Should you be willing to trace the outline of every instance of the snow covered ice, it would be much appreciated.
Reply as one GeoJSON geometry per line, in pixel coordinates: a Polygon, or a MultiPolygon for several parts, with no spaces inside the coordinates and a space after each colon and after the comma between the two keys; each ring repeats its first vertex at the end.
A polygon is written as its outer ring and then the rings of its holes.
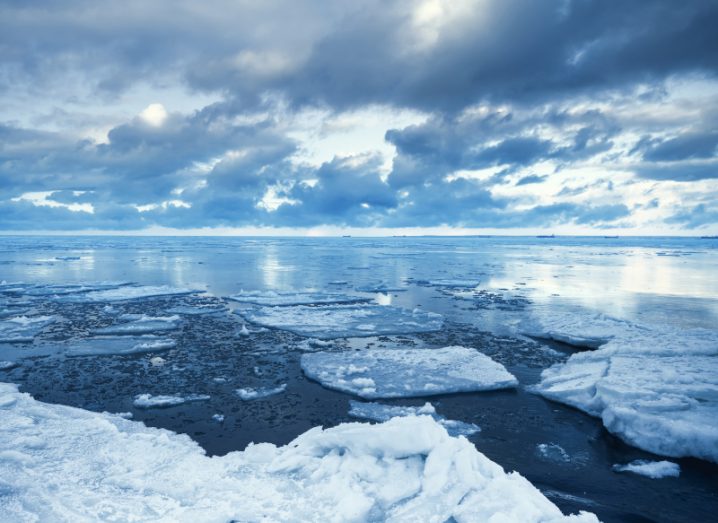
{"type": "Polygon", "coordinates": [[[617,464],[612,467],[615,472],[629,472],[648,477],[652,479],[659,479],[667,477],[679,477],[680,473],[680,465],[669,461],[658,461],[636,460],[624,465],[617,464]]]}
{"type": "Polygon", "coordinates": [[[163,408],[175,406],[191,402],[204,401],[211,399],[209,395],[194,394],[184,395],[162,395],[140,394],[135,397],[133,401],[133,405],[138,408],[148,409],[151,408],[163,408]]]}
{"type": "Polygon", "coordinates": [[[425,396],[461,392],[493,390],[516,387],[518,383],[515,377],[506,370],[504,366],[474,349],[457,346],[435,349],[368,349],[360,351],[306,353],[301,358],[302,369],[307,376],[330,388],[350,393],[368,399],[425,396]]]}
{"type": "Polygon", "coordinates": [[[277,307],[258,307],[234,311],[250,322],[267,327],[290,331],[303,336],[324,339],[344,337],[361,337],[392,334],[402,334],[420,332],[429,332],[439,330],[443,324],[443,317],[439,314],[417,310],[411,311],[397,307],[378,305],[337,305],[319,307],[299,306],[277,307]]]}
{"type": "Polygon", "coordinates": [[[124,322],[93,330],[94,334],[108,335],[141,334],[146,334],[156,332],[163,332],[177,330],[180,325],[180,317],[176,315],[172,316],[156,317],[139,314],[124,314],[119,317],[120,320],[124,320],[124,322]]]}
{"type": "Polygon", "coordinates": [[[363,302],[368,300],[362,297],[336,293],[331,293],[312,291],[279,292],[276,291],[242,291],[241,293],[228,296],[229,299],[237,302],[265,306],[319,305],[363,302]]]}
{"type": "Polygon", "coordinates": [[[0,521],[86,522],[99,520],[207,522],[226,521],[364,521],[369,520],[442,522],[452,518],[459,523],[497,521],[597,523],[597,517],[586,512],[568,517],[517,472],[509,473],[477,451],[465,438],[451,438],[441,426],[428,416],[396,418],[379,425],[348,423],[329,429],[313,428],[282,448],[264,442],[221,457],[207,457],[199,446],[188,437],[109,414],[38,402],[11,384],[0,384],[0,407],[4,423],[0,424],[0,521]]]}
{"type": "Polygon", "coordinates": [[[281,385],[274,387],[246,388],[240,388],[235,391],[240,398],[245,401],[260,399],[279,394],[285,391],[287,386],[286,384],[281,384],[281,385]]]}
{"type": "Polygon", "coordinates": [[[600,418],[607,429],[628,443],[653,453],[674,457],[696,457],[718,462],[718,342],[718,332],[704,329],[680,329],[675,327],[646,325],[607,319],[587,337],[581,334],[581,326],[591,322],[583,318],[555,320],[561,323],[561,335],[568,338],[595,339],[598,330],[611,337],[598,350],[573,354],[566,363],[556,365],[543,371],[541,381],[534,389],[544,397],[568,404],[600,418]],[[615,328],[602,330],[610,323],[615,328]]]}
{"type": "Polygon", "coordinates": [[[410,406],[388,405],[375,402],[365,402],[350,400],[350,406],[349,415],[356,418],[365,419],[380,422],[384,422],[395,417],[416,416],[422,415],[431,417],[446,429],[451,436],[470,436],[481,431],[480,427],[472,423],[467,423],[455,420],[449,420],[438,414],[434,406],[428,402],[421,406],[414,407],[410,406]]]}
{"type": "Polygon", "coordinates": [[[55,318],[51,316],[18,316],[0,321],[0,342],[7,343],[29,343],[47,326],[54,322],[55,318]]]}

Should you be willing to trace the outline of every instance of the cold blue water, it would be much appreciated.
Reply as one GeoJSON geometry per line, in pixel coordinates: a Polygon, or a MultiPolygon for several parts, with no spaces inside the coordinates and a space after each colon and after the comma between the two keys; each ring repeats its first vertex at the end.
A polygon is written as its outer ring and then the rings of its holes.
{"type": "Polygon", "coordinates": [[[17,383],[39,400],[100,411],[131,412],[134,420],[188,434],[212,454],[223,454],[261,440],[284,444],[311,427],[355,421],[348,413],[357,397],[308,379],[300,367],[302,354],[320,350],[342,351],[461,345],[475,348],[505,366],[520,382],[514,390],[437,394],[385,400],[384,404],[419,407],[429,400],[444,418],[478,426],[481,430],[468,436],[479,450],[508,470],[518,470],[565,511],[590,510],[606,521],[708,521],[718,510],[718,467],[709,461],[692,458],[672,459],[681,465],[681,477],[656,480],[612,471],[612,465],[638,459],[664,459],[633,447],[606,431],[599,419],[530,392],[543,370],[583,348],[523,334],[520,326],[530,313],[547,318],[600,313],[639,325],[681,332],[686,329],[718,330],[718,240],[693,238],[482,237],[310,238],[156,237],[28,237],[0,236],[0,308],[6,318],[16,313],[53,318],[52,323],[19,333],[23,340],[0,342],[0,360],[13,363],[0,372],[0,381],[17,383]],[[160,409],[141,407],[135,399],[141,395],[184,394],[208,399],[160,409]],[[135,338],[109,339],[96,355],[88,348],[87,338],[116,331],[121,316],[135,338]],[[102,292],[136,288],[125,284],[178,289],[175,293],[160,290],[135,299],[109,299],[102,292]],[[392,306],[392,314],[360,316],[376,305],[392,306]],[[339,304],[316,306],[322,299],[339,300],[339,304]],[[235,392],[241,388],[248,397],[261,396],[248,402],[235,392]]]}

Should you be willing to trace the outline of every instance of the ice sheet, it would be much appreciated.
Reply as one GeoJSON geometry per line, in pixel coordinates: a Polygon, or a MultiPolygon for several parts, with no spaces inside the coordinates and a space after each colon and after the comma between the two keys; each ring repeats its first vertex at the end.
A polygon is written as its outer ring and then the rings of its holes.
{"type": "Polygon", "coordinates": [[[436,349],[370,349],[359,351],[306,353],[301,358],[301,366],[306,375],[327,387],[354,394],[364,398],[417,397],[460,392],[492,390],[515,387],[518,383],[515,377],[508,372],[504,366],[474,349],[458,346],[436,349]]]}
{"type": "Polygon", "coordinates": [[[59,300],[77,303],[108,302],[133,300],[153,297],[190,294],[198,291],[190,289],[173,287],[165,285],[157,286],[148,285],[146,286],[125,286],[87,292],[80,294],[74,294],[57,297],[59,300]]]}
{"type": "Polygon", "coordinates": [[[176,342],[172,339],[153,336],[105,336],[71,341],[64,346],[61,352],[69,356],[89,356],[112,355],[121,355],[154,352],[170,349],[176,347],[176,342]]]}
{"type": "Polygon", "coordinates": [[[56,320],[53,316],[17,316],[0,321],[0,342],[5,343],[28,343],[33,341],[34,337],[38,335],[44,328],[56,320]]]}
{"type": "Polygon", "coordinates": [[[252,304],[263,306],[282,306],[305,305],[320,305],[350,303],[367,302],[368,298],[337,293],[332,293],[309,291],[287,292],[263,291],[242,291],[241,293],[228,296],[228,298],[236,302],[252,304]]]}
{"type": "Polygon", "coordinates": [[[467,423],[455,420],[448,420],[437,413],[435,408],[429,401],[420,407],[408,406],[388,405],[375,402],[363,402],[350,400],[350,409],[348,413],[351,416],[362,419],[366,419],[379,422],[384,422],[395,417],[416,416],[422,415],[431,417],[447,430],[451,436],[470,436],[481,431],[480,427],[472,423],[467,423]]]}
{"type": "Polygon", "coordinates": [[[285,330],[304,336],[325,339],[344,337],[361,337],[392,334],[404,334],[418,332],[427,332],[439,330],[443,324],[443,317],[438,314],[418,310],[411,311],[397,307],[377,305],[342,305],[336,306],[311,307],[305,306],[275,307],[258,307],[234,311],[249,321],[263,326],[285,330]]]}
{"type": "Polygon", "coordinates": [[[325,430],[314,428],[284,447],[267,444],[250,445],[245,451],[209,458],[191,438],[117,416],[39,402],[10,384],[0,384],[0,406],[3,422],[0,426],[0,521],[86,522],[107,520],[126,521],[173,521],[198,523],[222,521],[404,521],[441,522],[452,519],[459,523],[499,521],[588,523],[599,521],[588,512],[569,518],[518,473],[506,473],[462,438],[451,438],[442,427],[428,416],[397,418],[380,425],[352,423],[325,430]]]}
{"type": "Polygon", "coordinates": [[[93,330],[93,334],[106,335],[134,335],[161,332],[166,332],[176,330],[180,327],[180,317],[176,315],[172,316],[160,316],[156,317],[144,315],[128,314],[120,315],[119,320],[124,320],[124,323],[119,323],[106,327],[93,330]]]}

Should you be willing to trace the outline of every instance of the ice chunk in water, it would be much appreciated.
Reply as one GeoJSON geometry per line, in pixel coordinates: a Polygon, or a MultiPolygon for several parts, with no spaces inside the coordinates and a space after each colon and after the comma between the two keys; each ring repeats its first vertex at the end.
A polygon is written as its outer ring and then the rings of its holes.
{"type": "Polygon", "coordinates": [[[223,306],[189,306],[185,305],[183,306],[179,306],[168,309],[167,312],[171,314],[179,314],[191,316],[222,313],[226,312],[227,308],[223,306]]]}
{"type": "Polygon", "coordinates": [[[291,292],[259,291],[242,291],[241,293],[229,296],[227,297],[236,302],[267,306],[317,305],[330,304],[354,303],[370,301],[366,298],[336,293],[331,293],[307,291],[291,292]]]}
{"type": "Polygon", "coordinates": [[[669,461],[636,460],[624,465],[617,464],[613,465],[612,469],[617,472],[630,472],[648,477],[654,479],[658,479],[666,477],[679,477],[680,473],[680,465],[669,461]]]}
{"type": "Polygon", "coordinates": [[[209,400],[211,396],[207,395],[196,394],[182,395],[162,395],[140,394],[135,397],[133,404],[135,407],[144,409],[155,408],[162,408],[180,405],[185,403],[209,400]]]}
{"type": "Polygon", "coordinates": [[[51,316],[37,316],[33,317],[23,316],[18,316],[0,321],[0,342],[9,343],[28,343],[33,341],[34,337],[38,335],[44,328],[55,321],[55,317],[51,316]]]}
{"type": "Polygon", "coordinates": [[[508,372],[504,366],[474,349],[456,346],[437,349],[375,349],[359,351],[306,353],[301,358],[301,366],[306,375],[327,387],[354,394],[364,398],[385,398],[426,396],[449,393],[492,390],[515,387],[518,383],[515,377],[508,372]]]}
{"type": "Polygon", "coordinates": [[[455,288],[474,288],[478,286],[480,282],[478,280],[468,279],[436,279],[434,280],[430,280],[426,283],[430,286],[438,287],[455,288]]]}
{"type": "Polygon", "coordinates": [[[249,321],[260,325],[289,331],[304,336],[325,339],[344,337],[361,337],[392,334],[402,334],[418,332],[427,332],[439,330],[443,324],[443,317],[438,314],[418,310],[410,311],[398,307],[375,305],[346,305],[342,306],[311,307],[305,306],[277,307],[273,308],[259,307],[234,311],[249,321]]]}
{"type": "Polygon", "coordinates": [[[440,425],[427,416],[396,418],[379,425],[351,423],[324,430],[315,427],[282,448],[268,443],[247,446],[247,450],[209,458],[191,438],[108,414],[39,402],[10,384],[0,384],[2,419],[0,426],[0,466],[7,503],[0,502],[0,521],[97,521],[109,519],[120,521],[264,521],[283,522],[306,521],[520,521],[524,523],[597,523],[596,516],[585,513],[569,518],[518,473],[506,473],[463,438],[451,438],[440,425]]]}
{"type": "Polygon", "coordinates": [[[534,337],[554,340],[580,347],[595,349],[608,342],[617,334],[631,328],[633,326],[628,322],[598,313],[583,313],[579,311],[561,311],[538,308],[533,310],[530,315],[522,320],[518,328],[521,333],[534,337]]]}
{"type": "Polygon", "coordinates": [[[240,388],[235,391],[240,398],[246,401],[259,399],[279,394],[285,391],[287,386],[285,383],[272,388],[267,387],[261,388],[240,388]]]}
{"type": "Polygon", "coordinates": [[[156,317],[143,315],[125,314],[119,317],[120,320],[126,320],[126,322],[113,325],[106,327],[92,330],[93,334],[110,335],[123,335],[128,334],[132,335],[171,331],[179,329],[180,323],[180,316],[156,317]]]}
{"type": "Polygon", "coordinates": [[[82,294],[63,296],[58,298],[61,300],[78,303],[105,302],[124,301],[162,296],[181,295],[191,294],[198,291],[190,289],[178,288],[164,285],[162,286],[125,286],[103,290],[90,291],[82,294]]]}
{"type": "Polygon", "coordinates": [[[4,360],[0,361],[0,370],[9,370],[18,366],[19,365],[17,362],[11,361],[4,360]]]}
{"type": "Polygon", "coordinates": [[[357,418],[366,419],[379,422],[383,422],[395,417],[413,416],[426,415],[431,417],[445,428],[450,435],[455,436],[469,436],[481,431],[479,427],[472,423],[467,423],[454,420],[448,420],[437,414],[433,405],[428,402],[419,407],[386,405],[381,403],[373,402],[363,402],[350,400],[350,406],[349,415],[357,418]]]}
{"type": "Polygon", "coordinates": [[[403,292],[408,291],[406,287],[393,286],[385,284],[380,282],[381,283],[366,284],[355,287],[355,290],[360,292],[375,293],[382,293],[403,292]]]}
{"type": "Polygon", "coordinates": [[[64,352],[68,356],[124,355],[140,353],[153,352],[170,349],[176,347],[176,342],[172,339],[153,336],[141,336],[137,337],[123,336],[116,337],[108,336],[83,339],[70,342],[64,352]]]}

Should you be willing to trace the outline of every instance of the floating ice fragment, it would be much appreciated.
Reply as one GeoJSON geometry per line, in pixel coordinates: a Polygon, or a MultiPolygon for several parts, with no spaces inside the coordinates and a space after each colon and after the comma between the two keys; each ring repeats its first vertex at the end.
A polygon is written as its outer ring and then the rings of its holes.
{"type": "Polygon", "coordinates": [[[305,306],[277,307],[273,308],[261,307],[234,311],[249,321],[260,325],[289,331],[304,336],[325,339],[344,337],[360,337],[393,334],[404,334],[418,332],[427,332],[439,330],[443,324],[443,317],[438,314],[416,310],[412,312],[398,307],[375,305],[346,305],[342,306],[309,307],[305,306]]]}
{"type": "Polygon", "coordinates": [[[75,295],[64,296],[59,298],[63,301],[78,303],[104,302],[125,301],[163,296],[182,295],[191,294],[198,291],[190,289],[181,288],[177,288],[165,285],[161,286],[128,286],[130,285],[116,288],[110,288],[106,290],[97,290],[75,295]]]}
{"type": "Polygon", "coordinates": [[[570,462],[571,458],[567,452],[560,445],[553,443],[542,443],[536,445],[536,451],[539,457],[546,460],[556,462],[570,462]]]}
{"type": "Polygon", "coordinates": [[[153,366],[162,366],[167,362],[164,358],[157,356],[154,357],[150,359],[150,364],[153,366]]]}
{"type": "Polygon", "coordinates": [[[478,280],[468,279],[437,279],[435,280],[430,280],[426,283],[430,286],[438,287],[455,288],[474,288],[478,286],[480,282],[478,280]]]}
{"type": "Polygon", "coordinates": [[[192,316],[223,313],[227,311],[227,308],[223,306],[191,306],[186,305],[182,306],[179,306],[168,309],[167,312],[171,314],[179,314],[192,316]]]}
{"type": "Polygon", "coordinates": [[[239,332],[239,335],[244,336],[248,336],[250,335],[250,331],[247,328],[245,324],[243,324],[242,327],[239,332]]]}
{"type": "Polygon", "coordinates": [[[452,420],[448,420],[437,414],[433,405],[428,402],[420,407],[387,405],[375,402],[363,402],[350,400],[350,406],[349,415],[357,418],[364,419],[380,422],[385,422],[392,418],[397,417],[426,415],[431,417],[445,428],[451,436],[469,436],[481,431],[479,427],[475,424],[452,420]]]}
{"type": "Polygon", "coordinates": [[[305,305],[319,305],[366,302],[368,299],[362,297],[336,293],[329,293],[308,291],[292,292],[258,291],[242,291],[241,293],[229,296],[228,298],[236,302],[245,303],[263,306],[282,306],[305,305]]]}
{"type": "Polygon", "coordinates": [[[191,402],[203,401],[211,399],[209,395],[194,394],[184,395],[162,395],[140,394],[134,398],[133,404],[135,407],[144,409],[155,408],[162,408],[175,406],[191,402]]]}
{"type": "Polygon", "coordinates": [[[284,447],[264,443],[248,446],[245,451],[210,457],[188,436],[150,427],[117,416],[39,402],[10,384],[0,384],[0,403],[4,405],[0,427],[0,470],[13,471],[3,475],[3,491],[12,494],[0,507],[0,521],[96,521],[110,518],[119,521],[159,520],[164,521],[423,521],[520,521],[524,523],[597,523],[596,517],[586,512],[569,518],[517,472],[508,474],[464,439],[449,437],[444,428],[427,416],[398,418],[376,425],[351,423],[324,430],[315,427],[284,447]],[[29,437],[42,439],[41,449],[29,437]]]}
{"type": "Polygon", "coordinates": [[[406,287],[391,286],[384,283],[376,283],[374,284],[368,284],[362,285],[355,287],[355,290],[359,292],[375,293],[379,293],[402,292],[407,291],[406,287]]]}
{"type": "Polygon", "coordinates": [[[212,420],[218,422],[218,423],[222,423],[224,421],[225,417],[223,414],[215,414],[212,416],[212,420]]]}
{"type": "Polygon", "coordinates": [[[518,383],[515,377],[508,372],[504,366],[474,349],[456,346],[437,349],[375,349],[359,351],[307,353],[301,357],[301,366],[306,375],[327,387],[354,394],[364,398],[385,398],[426,396],[449,393],[492,390],[515,387],[518,383]]]}
{"type": "Polygon", "coordinates": [[[17,362],[4,360],[0,362],[0,370],[9,370],[18,366],[20,365],[17,362]]]}
{"type": "Polygon", "coordinates": [[[38,335],[44,328],[55,321],[55,317],[51,316],[37,316],[33,317],[23,316],[18,316],[0,321],[0,342],[7,343],[28,343],[33,341],[34,337],[38,335]]]}
{"type": "Polygon", "coordinates": [[[282,393],[286,390],[287,384],[282,384],[273,388],[264,387],[266,388],[242,388],[235,390],[236,394],[244,401],[259,399],[282,393]]]}
{"type": "Polygon", "coordinates": [[[630,472],[648,477],[654,479],[658,479],[666,477],[679,477],[680,473],[680,466],[673,462],[663,460],[663,461],[636,460],[624,465],[617,464],[613,465],[612,469],[617,472],[630,472]]]}
{"type": "Polygon", "coordinates": [[[180,323],[180,316],[156,317],[143,315],[129,314],[120,315],[119,320],[126,320],[126,322],[112,325],[107,327],[92,330],[92,334],[109,335],[123,335],[128,334],[132,335],[143,334],[147,334],[157,332],[165,332],[179,329],[180,323]]]}
{"type": "Polygon", "coordinates": [[[170,349],[176,347],[176,343],[173,339],[151,336],[129,337],[130,336],[111,337],[103,337],[89,338],[71,342],[64,352],[69,356],[121,355],[161,351],[170,349]]]}

